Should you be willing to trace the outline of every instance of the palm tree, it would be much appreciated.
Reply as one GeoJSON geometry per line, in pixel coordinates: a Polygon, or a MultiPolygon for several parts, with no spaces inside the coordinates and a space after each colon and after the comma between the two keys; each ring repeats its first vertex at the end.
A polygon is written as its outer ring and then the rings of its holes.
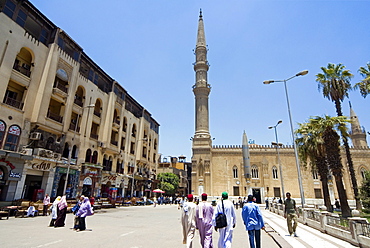
{"type": "Polygon", "coordinates": [[[359,89],[361,94],[365,99],[367,95],[370,94],[370,62],[368,63],[367,64],[367,68],[363,67],[359,67],[361,68],[357,71],[365,78],[360,82],[355,84],[354,88],[357,89],[359,89]]]}
{"type": "Polygon", "coordinates": [[[322,136],[324,143],[326,155],[326,160],[332,173],[334,177],[340,201],[342,213],[343,217],[351,217],[351,211],[348,204],[347,197],[344,187],[343,180],[343,166],[341,162],[340,149],[340,137],[334,129],[338,129],[340,133],[348,135],[347,130],[345,123],[348,123],[350,121],[346,117],[342,116],[334,117],[327,116],[321,117],[317,116],[311,120],[312,125],[323,131],[322,136]]]}
{"type": "MultiPolygon", "coordinates": [[[[335,104],[337,116],[343,116],[342,112],[341,103],[346,96],[348,99],[348,92],[352,89],[350,81],[353,76],[349,70],[345,70],[345,66],[341,64],[336,65],[329,62],[327,68],[321,66],[322,73],[316,74],[316,80],[319,84],[319,90],[322,89],[323,95],[331,101],[333,101],[335,104]]],[[[341,133],[342,138],[344,147],[346,152],[346,156],[349,170],[356,203],[356,209],[360,210],[362,208],[359,196],[357,181],[348,142],[348,137],[345,133],[341,133]]]]}
{"type": "Polygon", "coordinates": [[[329,212],[333,211],[332,205],[330,199],[328,184],[328,180],[329,170],[328,165],[326,159],[326,153],[324,145],[324,141],[322,137],[322,131],[320,128],[313,126],[310,119],[308,123],[299,123],[299,128],[295,131],[298,136],[296,140],[299,156],[303,166],[307,165],[308,159],[310,162],[312,172],[317,171],[319,175],[322,186],[324,202],[326,207],[329,212]]]}

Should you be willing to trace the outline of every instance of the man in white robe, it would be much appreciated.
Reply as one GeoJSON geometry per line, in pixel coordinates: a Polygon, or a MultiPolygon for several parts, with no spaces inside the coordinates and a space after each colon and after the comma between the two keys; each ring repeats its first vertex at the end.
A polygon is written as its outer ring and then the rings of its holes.
{"type": "Polygon", "coordinates": [[[228,193],[223,191],[222,196],[222,200],[218,203],[214,212],[212,223],[215,228],[216,232],[218,229],[219,233],[218,248],[231,248],[233,229],[235,228],[236,222],[235,208],[232,202],[228,200],[228,193]],[[218,213],[223,213],[226,215],[227,221],[227,225],[226,227],[217,229],[216,226],[216,220],[215,220],[218,213]],[[222,201],[223,202],[223,206],[225,207],[222,207],[222,201]]]}
{"type": "Polygon", "coordinates": [[[192,248],[192,245],[196,228],[196,222],[195,218],[196,212],[196,205],[193,201],[193,196],[194,195],[190,194],[187,196],[188,200],[188,201],[183,204],[181,219],[181,221],[183,229],[183,244],[187,244],[186,245],[187,248],[192,248]]]}

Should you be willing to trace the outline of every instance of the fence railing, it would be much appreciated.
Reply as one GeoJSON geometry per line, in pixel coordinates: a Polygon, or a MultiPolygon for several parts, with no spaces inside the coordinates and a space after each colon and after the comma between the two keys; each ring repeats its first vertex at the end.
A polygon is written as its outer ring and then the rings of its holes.
{"type": "Polygon", "coordinates": [[[370,238],[370,223],[361,223],[362,235],[370,238]]]}
{"type": "Polygon", "coordinates": [[[345,218],[333,216],[327,216],[327,224],[333,226],[340,228],[344,230],[350,231],[350,229],[349,220],[345,218]]]}

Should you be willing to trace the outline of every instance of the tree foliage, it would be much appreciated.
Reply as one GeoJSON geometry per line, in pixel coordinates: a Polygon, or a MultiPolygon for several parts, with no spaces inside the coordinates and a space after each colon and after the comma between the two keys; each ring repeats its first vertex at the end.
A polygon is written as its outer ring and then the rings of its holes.
{"type": "Polygon", "coordinates": [[[168,194],[171,195],[175,193],[178,188],[179,184],[179,178],[176,174],[166,172],[168,173],[159,173],[157,177],[160,183],[159,182],[159,187],[160,189],[165,191],[167,195],[168,194]]]}
{"type": "Polygon", "coordinates": [[[364,208],[365,208],[367,212],[370,212],[370,171],[366,171],[368,172],[365,172],[365,177],[363,181],[362,185],[360,189],[360,195],[362,202],[364,208]]]}
{"type": "Polygon", "coordinates": [[[354,87],[355,89],[359,89],[361,94],[365,99],[367,95],[370,94],[370,62],[368,63],[367,63],[366,67],[360,67],[358,71],[363,77],[364,79],[358,83],[356,83],[354,87]]]}

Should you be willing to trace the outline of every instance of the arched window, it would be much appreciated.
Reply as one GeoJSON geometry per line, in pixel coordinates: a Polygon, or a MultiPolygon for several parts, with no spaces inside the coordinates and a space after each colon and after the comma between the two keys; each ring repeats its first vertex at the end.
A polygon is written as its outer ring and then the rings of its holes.
{"type": "Polygon", "coordinates": [[[127,118],[125,117],[123,117],[123,120],[122,131],[125,132],[127,131],[127,118]]]}
{"type": "Polygon", "coordinates": [[[11,125],[13,126],[10,126],[8,131],[6,141],[4,145],[4,150],[16,151],[17,146],[18,146],[20,134],[21,134],[21,130],[19,126],[15,125],[11,125]]]}
{"type": "Polygon", "coordinates": [[[5,134],[6,127],[6,123],[1,120],[0,121],[0,149],[2,146],[5,134]]]}
{"type": "Polygon", "coordinates": [[[94,151],[92,159],[92,163],[97,164],[98,156],[98,152],[96,151],[94,151]]]}
{"type": "Polygon", "coordinates": [[[314,180],[318,180],[319,178],[317,169],[314,169],[312,172],[313,178],[314,180]]]}
{"type": "Polygon", "coordinates": [[[32,55],[29,50],[28,50],[25,48],[21,48],[20,52],[18,53],[13,66],[13,69],[19,72],[28,77],[30,77],[31,72],[32,60],[32,55]]]}
{"type": "Polygon", "coordinates": [[[56,73],[56,75],[53,88],[57,88],[65,93],[68,93],[68,75],[66,71],[62,69],[58,69],[56,73]]]}
{"type": "Polygon", "coordinates": [[[272,173],[273,179],[278,179],[278,170],[276,166],[273,166],[272,169],[272,173]]]}
{"type": "Polygon", "coordinates": [[[100,117],[101,117],[102,105],[101,100],[99,99],[97,99],[95,103],[94,111],[94,115],[100,117]]]}
{"type": "Polygon", "coordinates": [[[366,171],[367,171],[363,166],[360,170],[360,173],[363,180],[364,180],[366,176],[366,171]]]}
{"type": "Polygon", "coordinates": [[[76,145],[74,145],[72,149],[71,159],[72,158],[73,159],[77,159],[78,155],[78,149],[76,145]]]}
{"type": "Polygon", "coordinates": [[[86,163],[91,163],[92,161],[92,156],[91,155],[92,153],[91,149],[89,149],[86,151],[85,162],[86,163]]]}
{"type": "Polygon", "coordinates": [[[79,85],[75,93],[74,103],[81,107],[83,107],[84,101],[84,89],[80,86],[79,85]]]}
{"type": "Polygon", "coordinates": [[[252,165],[251,168],[252,179],[253,178],[259,179],[257,178],[259,178],[259,174],[258,167],[256,165],[252,165]]]}
{"type": "Polygon", "coordinates": [[[233,178],[238,178],[238,170],[237,166],[234,166],[233,169],[233,178]]]}
{"type": "Polygon", "coordinates": [[[132,137],[136,137],[136,131],[137,133],[136,128],[136,124],[133,124],[131,136],[132,134],[132,137]]]}

